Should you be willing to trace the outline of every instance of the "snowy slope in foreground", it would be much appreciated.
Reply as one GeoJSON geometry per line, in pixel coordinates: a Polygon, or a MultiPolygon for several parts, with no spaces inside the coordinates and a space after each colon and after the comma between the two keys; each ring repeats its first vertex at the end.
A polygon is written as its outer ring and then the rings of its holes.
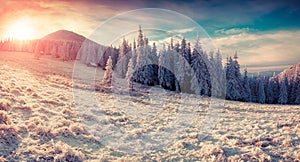
{"type": "MultiPolygon", "coordinates": [[[[71,77],[73,64],[45,58],[34,60],[32,55],[25,53],[0,53],[0,161],[12,160],[21,161],[42,160],[103,161],[107,160],[144,161],[150,160],[165,161],[178,161],[182,160],[201,161],[235,161],[239,160],[268,161],[277,160],[295,161],[300,159],[300,106],[261,105],[226,101],[218,117],[218,121],[212,131],[207,132],[205,139],[199,139],[199,128],[194,126],[198,123],[189,122],[189,118],[184,120],[191,124],[174,130],[175,137],[167,145],[156,151],[138,154],[127,153],[128,143],[122,142],[122,136],[120,141],[114,145],[109,145],[100,137],[102,129],[92,132],[89,127],[97,124],[108,124],[125,132],[127,138],[138,139],[144,135],[166,130],[165,127],[172,121],[177,121],[172,118],[177,109],[190,111],[194,111],[193,107],[198,106],[197,115],[200,119],[207,114],[209,100],[174,96],[168,92],[161,92],[154,88],[147,94],[137,97],[122,95],[121,96],[102,93],[94,93],[83,81],[75,88],[82,90],[86,98],[95,97],[96,105],[91,105],[87,102],[77,102],[77,106],[73,100],[73,83],[71,77]],[[144,117],[131,115],[125,107],[133,103],[137,108],[145,109],[155,115],[144,117]],[[161,109],[160,113],[156,114],[148,109],[161,109]],[[83,111],[78,114],[77,107],[82,107],[83,111]],[[84,116],[86,120],[81,122],[79,116],[84,116]],[[90,125],[84,125],[88,121],[90,125]]],[[[156,138],[162,141],[165,137],[157,134],[156,138]]],[[[107,129],[104,134],[108,135],[114,129],[107,129]]],[[[154,147],[153,143],[149,142],[144,144],[154,147]]]]}

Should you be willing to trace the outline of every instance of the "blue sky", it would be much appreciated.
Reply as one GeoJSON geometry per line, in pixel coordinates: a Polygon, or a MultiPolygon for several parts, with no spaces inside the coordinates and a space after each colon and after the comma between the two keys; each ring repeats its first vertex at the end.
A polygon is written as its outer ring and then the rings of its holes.
{"type": "MultiPolygon", "coordinates": [[[[63,28],[69,30],[73,31],[88,37],[102,24],[110,18],[135,9],[148,8],[161,8],[171,10],[179,13],[190,18],[195,21],[206,31],[218,48],[222,51],[224,58],[232,54],[234,50],[237,50],[240,57],[239,60],[243,68],[246,64],[251,71],[280,70],[300,61],[300,50],[299,46],[300,38],[300,1],[262,1],[258,0],[244,1],[233,1],[207,0],[195,1],[191,0],[185,1],[159,1],[155,0],[149,1],[143,0],[137,1],[109,0],[67,1],[53,1],[51,2],[27,0],[27,1],[9,1],[0,1],[0,23],[1,21],[0,34],[1,39],[5,37],[5,32],[13,22],[25,19],[31,24],[35,32],[34,37],[39,38],[47,34],[63,28]]],[[[149,22],[148,19],[143,19],[143,15],[135,15],[137,23],[141,24],[149,22]]],[[[183,35],[191,32],[190,28],[182,28],[177,30],[183,35]]],[[[163,20],[168,21],[176,22],[176,18],[169,20],[163,20]]],[[[157,20],[150,20],[152,22],[157,22],[157,20]]],[[[116,26],[111,29],[118,29],[116,26]]],[[[126,23],[126,19],[122,22],[126,23]]],[[[122,23],[117,26],[122,26],[122,23]]]]}
{"type": "MultiPolygon", "coordinates": [[[[300,17],[300,1],[291,1],[287,0],[277,1],[263,1],[259,0],[243,1],[231,1],[233,0],[225,1],[216,0],[208,1],[210,0],[200,1],[193,0],[183,1],[158,1],[154,0],[150,1],[113,1],[105,0],[100,3],[109,6],[113,8],[123,10],[121,9],[127,10],[143,8],[161,8],[173,10],[190,17],[204,27],[210,35],[215,36],[215,30],[237,28],[251,28],[251,31],[264,31],[288,29],[298,29],[300,26],[299,15],[300,17]]],[[[99,3],[96,1],[90,1],[90,3],[99,3]]]]}

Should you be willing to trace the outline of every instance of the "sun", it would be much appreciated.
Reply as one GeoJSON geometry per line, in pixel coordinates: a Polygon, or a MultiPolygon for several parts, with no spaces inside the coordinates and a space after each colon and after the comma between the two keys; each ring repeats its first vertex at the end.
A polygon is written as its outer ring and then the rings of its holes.
{"type": "Polygon", "coordinates": [[[20,40],[26,40],[33,39],[35,33],[32,26],[32,22],[30,20],[22,19],[16,21],[9,26],[7,33],[7,37],[20,40]]]}

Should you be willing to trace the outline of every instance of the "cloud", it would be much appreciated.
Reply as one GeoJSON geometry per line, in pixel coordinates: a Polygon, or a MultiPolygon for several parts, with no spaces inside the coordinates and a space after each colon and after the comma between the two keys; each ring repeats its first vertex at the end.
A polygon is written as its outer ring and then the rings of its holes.
{"type": "MultiPolygon", "coordinates": [[[[256,70],[263,67],[272,69],[293,64],[300,61],[300,47],[298,47],[300,40],[300,31],[295,29],[291,30],[284,29],[292,22],[287,22],[286,18],[290,19],[299,16],[299,2],[295,1],[267,1],[262,2],[258,0],[250,1],[222,1],[218,0],[210,1],[170,1],[158,2],[157,0],[149,1],[144,0],[136,2],[132,0],[126,1],[118,0],[114,1],[106,0],[101,1],[93,0],[84,1],[76,0],[71,2],[66,0],[62,1],[53,1],[49,2],[29,0],[25,1],[10,1],[0,1],[0,38],[3,38],[7,29],[11,23],[20,19],[31,19],[32,25],[36,31],[36,37],[39,38],[47,34],[63,28],[69,30],[73,31],[88,37],[95,33],[95,29],[110,18],[118,14],[134,9],[149,7],[158,7],[173,10],[189,17],[195,20],[212,35],[215,43],[223,52],[225,57],[231,55],[234,50],[238,50],[240,63],[256,70]],[[276,19],[280,26],[280,31],[273,29],[275,23],[271,21],[276,19]],[[274,16],[274,12],[284,7],[283,12],[277,12],[278,17],[274,16]],[[274,32],[267,32],[272,29],[274,32]]],[[[176,33],[178,37],[186,37],[192,44],[198,29],[194,27],[194,24],[188,24],[184,21],[179,21],[177,17],[169,19],[164,15],[158,13],[153,17],[143,14],[134,14],[120,19],[106,29],[103,37],[95,35],[95,39],[100,38],[107,45],[124,34],[128,34],[129,29],[121,29],[131,25],[132,32],[137,30],[139,24],[147,24],[157,31],[155,36],[152,36],[150,31],[145,30],[146,35],[152,41],[169,42],[170,37],[175,35],[162,32],[157,32],[161,29],[165,31],[176,33]],[[115,36],[113,31],[120,31],[115,33],[115,36]]],[[[210,43],[210,38],[204,34],[200,37],[205,45],[210,43]]],[[[174,12],[170,12],[170,15],[174,14],[174,12]]]]}
{"type": "Polygon", "coordinates": [[[167,37],[182,37],[188,38],[192,36],[196,38],[197,32],[202,36],[205,35],[205,31],[200,28],[196,22],[192,20],[181,14],[172,11],[161,9],[139,9],[136,10],[120,14],[104,22],[98,29],[94,31],[90,38],[101,44],[110,44],[113,40],[111,39],[116,39],[125,35],[128,39],[128,35],[133,32],[137,32],[139,24],[143,26],[142,27],[143,31],[151,41],[157,41],[163,39],[167,37]]]}
{"type": "Polygon", "coordinates": [[[223,29],[217,30],[216,29],[215,34],[230,35],[233,35],[245,33],[249,32],[250,29],[248,28],[233,28],[231,29],[223,29]]]}
{"type": "Polygon", "coordinates": [[[170,33],[183,34],[188,32],[192,32],[196,30],[196,27],[192,27],[190,28],[178,29],[170,31],[170,33]]]}
{"type": "Polygon", "coordinates": [[[65,29],[73,31],[82,34],[86,36],[105,20],[122,11],[111,8],[98,3],[98,4],[90,2],[89,3],[81,1],[75,1],[71,3],[68,1],[53,1],[45,3],[41,1],[32,1],[1,1],[0,18],[1,25],[0,30],[0,38],[4,37],[6,32],[10,25],[17,21],[25,19],[30,19],[33,23],[33,28],[37,31],[35,37],[39,38],[47,34],[55,31],[61,29],[65,29]]]}
{"type": "Polygon", "coordinates": [[[266,1],[262,2],[257,0],[251,1],[222,1],[218,0],[210,1],[180,1],[182,0],[174,1],[168,0],[163,2],[156,0],[148,1],[144,0],[138,1],[131,0],[127,1],[117,0],[113,1],[107,0],[100,1],[94,0],[86,0],[88,1],[76,0],[71,2],[66,0],[60,1],[53,1],[49,2],[29,0],[21,1],[8,0],[8,1],[0,1],[0,20],[1,24],[0,31],[0,37],[2,37],[1,32],[3,32],[10,22],[10,21],[20,19],[23,17],[29,17],[37,22],[36,23],[35,27],[39,32],[37,36],[42,36],[42,33],[46,34],[62,28],[72,30],[81,34],[87,36],[99,25],[106,20],[111,17],[122,12],[136,9],[153,7],[173,10],[189,17],[195,20],[211,34],[213,35],[215,30],[219,30],[219,34],[225,33],[230,33],[235,34],[243,31],[235,31],[237,30],[236,26],[248,24],[253,24],[259,27],[259,22],[267,22],[273,24],[267,19],[262,19],[264,15],[271,13],[276,10],[282,8],[288,8],[286,15],[278,20],[282,27],[289,24],[285,23],[286,17],[299,17],[294,13],[299,13],[299,3],[294,1],[266,1]],[[222,28],[227,28],[229,27],[236,28],[222,31],[222,28]]]}
{"type": "Polygon", "coordinates": [[[283,30],[281,31],[275,31],[268,33],[255,33],[250,34],[248,33],[244,33],[228,36],[214,38],[214,41],[219,48],[223,51],[224,56],[228,57],[228,56],[232,55],[234,50],[237,50],[240,57],[239,62],[243,65],[247,65],[251,71],[251,67],[256,70],[269,68],[269,70],[276,69],[275,67],[292,65],[300,61],[300,48],[299,44],[300,40],[300,30],[291,31],[283,30]]]}

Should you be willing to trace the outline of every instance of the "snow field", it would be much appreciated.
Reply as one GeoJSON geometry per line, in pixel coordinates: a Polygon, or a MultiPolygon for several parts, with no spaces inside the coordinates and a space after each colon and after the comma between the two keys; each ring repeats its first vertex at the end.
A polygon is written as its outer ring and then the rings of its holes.
{"type": "MultiPolygon", "coordinates": [[[[198,138],[202,135],[198,127],[208,113],[211,100],[206,98],[198,98],[187,95],[180,95],[152,88],[139,96],[135,96],[96,92],[84,81],[78,81],[74,88],[80,90],[86,99],[82,101],[73,100],[74,82],[71,77],[73,64],[45,58],[35,61],[25,53],[10,53],[9,57],[2,59],[4,54],[0,54],[0,144],[0,161],[16,160],[21,161],[64,161],[68,160],[75,161],[182,161],[236,161],[240,160],[249,161],[296,161],[300,159],[300,106],[265,105],[226,101],[222,102],[224,106],[218,112],[218,120],[212,130],[207,132],[205,138],[198,138]],[[111,145],[103,140],[110,135],[118,140],[111,145]],[[196,122],[191,122],[185,115],[191,117],[192,113],[196,122]],[[150,137],[163,143],[156,143],[145,137],[150,137]],[[96,102],[88,103],[90,97],[94,97],[96,102]],[[137,114],[132,112],[140,109],[145,109],[137,114]],[[139,153],[139,149],[144,149],[145,153],[139,153]],[[132,150],[137,153],[131,153],[127,151],[132,150]],[[132,148],[132,144],[139,147],[132,148]],[[152,151],[144,148],[152,148],[152,151]],[[129,111],[130,106],[133,111],[129,111]]],[[[103,70],[98,72],[103,74],[103,70]]]]}

